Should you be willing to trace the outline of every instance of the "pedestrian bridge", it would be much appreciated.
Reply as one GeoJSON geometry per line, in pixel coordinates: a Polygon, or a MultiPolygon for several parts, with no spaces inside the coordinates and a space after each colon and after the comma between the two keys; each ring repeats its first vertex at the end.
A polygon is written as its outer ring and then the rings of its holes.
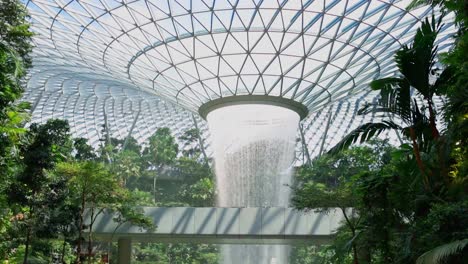
{"type": "Polygon", "coordinates": [[[322,244],[330,241],[343,218],[341,210],[333,209],[328,213],[304,212],[289,208],[272,207],[264,208],[217,208],[213,207],[207,208],[179,207],[144,207],[144,213],[152,219],[157,228],[153,231],[149,231],[127,224],[120,225],[113,220],[114,214],[101,214],[96,220],[93,227],[94,238],[103,241],[115,241],[123,239],[131,239],[131,241],[160,242],[174,243],[183,242],[227,244],[283,244],[306,243],[322,244]]]}

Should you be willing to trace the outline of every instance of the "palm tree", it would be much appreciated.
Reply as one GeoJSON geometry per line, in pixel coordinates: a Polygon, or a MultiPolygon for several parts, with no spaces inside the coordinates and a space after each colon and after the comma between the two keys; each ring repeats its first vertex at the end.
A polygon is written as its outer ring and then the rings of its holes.
{"type": "Polygon", "coordinates": [[[416,264],[438,264],[447,259],[451,257],[460,256],[462,251],[468,246],[468,239],[464,239],[462,240],[457,240],[437,247],[431,250],[426,252],[420,256],[417,260],[416,264]]]}
{"type": "MultiPolygon", "coordinates": [[[[410,140],[413,153],[419,170],[423,177],[424,185],[429,191],[431,177],[434,172],[426,166],[421,155],[423,151],[428,152],[436,148],[439,156],[443,155],[443,150],[440,146],[441,136],[436,124],[436,107],[433,100],[434,95],[442,95],[451,74],[451,69],[439,70],[436,66],[437,47],[435,41],[438,33],[441,28],[441,17],[437,22],[433,15],[432,20],[426,19],[417,31],[412,46],[405,45],[395,54],[395,60],[400,73],[398,77],[392,77],[375,80],[370,83],[370,87],[374,90],[380,91],[380,98],[377,103],[367,104],[357,113],[363,115],[371,113],[380,113],[386,116],[397,117],[401,122],[396,122],[391,119],[375,123],[367,123],[360,126],[347,135],[328,152],[335,153],[346,148],[357,141],[366,142],[386,130],[392,129],[401,131],[404,136],[410,140]]],[[[440,168],[441,174],[446,173],[444,168],[440,168]]],[[[445,164],[440,156],[439,163],[445,164]]]]}

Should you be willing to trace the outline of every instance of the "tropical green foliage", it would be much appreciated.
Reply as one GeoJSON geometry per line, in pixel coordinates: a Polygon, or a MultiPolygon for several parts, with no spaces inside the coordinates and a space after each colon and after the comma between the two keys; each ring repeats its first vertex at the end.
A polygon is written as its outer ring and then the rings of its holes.
{"type": "Polygon", "coordinates": [[[23,90],[19,82],[20,78],[25,74],[25,69],[29,67],[31,63],[29,53],[32,48],[30,41],[32,34],[29,30],[29,24],[25,21],[26,13],[24,6],[18,0],[4,0],[0,6],[0,121],[5,121],[8,117],[8,112],[15,109],[14,103],[21,97],[23,90]]]}
{"type": "Polygon", "coordinates": [[[467,223],[468,206],[466,202],[433,201],[433,195],[426,192],[422,178],[415,178],[413,172],[418,170],[413,161],[407,159],[408,152],[393,148],[379,142],[365,146],[354,147],[334,155],[325,155],[313,161],[311,167],[301,168],[298,172],[293,203],[298,209],[306,210],[329,211],[331,207],[340,209],[346,217],[333,243],[324,251],[330,254],[326,260],[332,263],[414,263],[421,254],[439,245],[455,240],[460,240],[468,236],[467,223]]]}
{"type": "MultiPolygon", "coordinates": [[[[462,250],[468,245],[468,239],[462,239],[464,240],[459,240],[442,245],[425,253],[418,258],[416,264],[435,264],[439,263],[452,256],[458,254],[462,250]]],[[[459,259],[458,261],[463,261],[463,259],[459,259]]]]}
{"type": "MultiPolygon", "coordinates": [[[[74,162],[62,163],[57,166],[55,172],[58,175],[64,175],[67,179],[71,197],[68,198],[77,205],[79,209],[79,219],[76,225],[78,232],[78,241],[84,240],[83,231],[85,224],[89,231],[87,239],[88,243],[88,257],[92,256],[92,235],[93,225],[97,217],[103,212],[117,212],[116,220],[122,223],[127,222],[149,229],[152,228],[152,222],[145,217],[142,217],[142,210],[139,211],[138,204],[133,198],[128,190],[120,186],[117,175],[110,173],[104,164],[91,161],[85,161],[83,162],[74,162]],[[90,214],[90,222],[84,222],[85,214],[90,214]]],[[[77,252],[81,252],[81,243],[77,243],[77,252]]],[[[80,262],[80,255],[78,253],[76,263],[80,262]]]]}
{"type": "Polygon", "coordinates": [[[385,186],[387,179],[385,170],[391,159],[390,154],[393,149],[385,142],[375,141],[372,145],[356,147],[343,151],[335,155],[328,154],[314,160],[311,165],[299,169],[297,175],[297,183],[292,201],[295,207],[302,210],[312,210],[324,212],[337,209],[341,211],[345,217],[344,226],[340,230],[334,244],[327,248],[326,251],[332,251],[328,259],[332,263],[344,263],[348,260],[353,259],[360,262],[371,261],[369,252],[372,250],[371,241],[385,241],[385,235],[378,229],[370,231],[368,224],[378,220],[381,226],[392,225],[392,217],[386,212],[389,208],[386,193],[379,186],[385,186]],[[371,208],[376,208],[374,212],[369,212],[371,208]],[[352,259],[347,253],[352,252],[352,259]],[[375,219],[381,217],[383,219],[375,219]]]}
{"type": "Polygon", "coordinates": [[[149,139],[149,145],[143,152],[143,154],[147,160],[149,164],[157,168],[159,168],[165,165],[169,165],[173,163],[176,159],[179,149],[178,145],[175,140],[175,139],[171,134],[169,128],[159,128],[149,139]]]}
{"type": "Polygon", "coordinates": [[[339,208],[346,214],[345,208],[352,207],[357,213],[346,218],[334,242],[325,252],[331,252],[331,257],[324,260],[334,263],[438,263],[464,263],[467,257],[466,239],[468,235],[467,172],[467,122],[468,118],[467,105],[467,67],[466,28],[467,16],[466,1],[415,1],[410,8],[426,3],[441,7],[444,12],[454,11],[459,29],[454,50],[437,58],[436,38],[442,24],[433,18],[423,22],[415,37],[412,45],[404,46],[396,53],[395,60],[400,72],[399,76],[377,80],[370,84],[371,88],[380,92],[380,99],[377,103],[367,105],[360,110],[358,114],[376,114],[386,118],[383,122],[363,124],[338,143],[330,152],[314,161],[312,167],[301,168],[297,176],[298,182],[293,200],[296,208],[308,210],[330,206],[339,208]],[[375,151],[373,159],[363,161],[369,166],[358,166],[365,155],[355,155],[367,148],[377,150],[380,144],[348,148],[354,143],[366,143],[386,129],[395,130],[403,136],[403,143],[399,148],[375,151]],[[435,96],[443,96],[448,100],[445,105],[435,104],[435,96]],[[347,160],[352,160],[348,169],[339,165],[347,160]],[[444,63],[441,71],[437,61],[444,63]],[[445,127],[441,126],[441,120],[445,120],[445,127]],[[377,163],[375,159],[383,161],[377,163]]]}
{"type": "MultiPolygon", "coordinates": [[[[142,216],[139,206],[170,205],[187,205],[200,206],[212,204],[214,195],[212,175],[208,165],[199,158],[200,147],[195,140],[198,136],[198,129],[191,129],[179,140],[192,148],[184,147],[189,152],[179,153],[178,143],[168,128],[161,128],[150,138],[149,145],[144,149],[132,138],[116,139],[107,133],[109,124],[104,124],[104,140],[101,148],[96,152],[83,138],[71,139],[67,122],[59,120],[51,120],[44,124],[33,124],[24,129],[29,104],[17,102],[23,91],[20,81],[31,64],[29,54],[31,50],[29,24],[25,22],[26,14],[23,4],[15,0],[3,0],[0,5],[0,189],[0,223],[0,259],[9,259],[15,263],[51,263],[51,251],[63,261],[75,259],[77,263],[84,260],[79,254],[88,255],[92,244],[92,232],[85,238],[82,233],[84,228],[92,229],[92,223],[83,223],[84,210],[90,210],[94,218],[104,211],[116,211],[116,220],[122,223],[129,222],[147,228],[152,228],[152,222],[142,216]],[[159,175],[170,179],[173,175],[169,172],[175,172],[183,184],[174,184],[174,195],[166,196],[170,191],[156,191],[156,179],[159,175]],[[88,253],[81,247],[84,240],[88,240],[88,253]],[[70,256],[74,247],[76,257],[70,256]]],[[[209,258],[211,263],[216,262],[216,249],[210,246],[182,245],[161,245],[164,250],[156,254],[169,256],[179,249],[182,253],[186,248],[189,255],[203,263],[209,258]]],[[[168,184],[161,180],[161,189],[168,184]]]]}
{"type": "Polygon", "coordinates": [[[0,39],[3,44],[8,46],[13,51],[18,54],[26,67],[30,67],[31,61],[29,54],[32,49],[31,40],[32,33],[29,30],[29,23],[27,23],[25,19],[27,15],[25,8],[19,1],[13,0],[2,0],[0,7],[0,39]]]}
{"type": "MultiPolygon", "coordinates": [[[[9,199],[7,195],[9,188],[15,177],[22,169],[19,165],[21,161],[20,150],[20,145],[26,130],[23,128],[24,122],[28,117],[24,109],[28,108],[28,103],[18,103],[17,100],[21,97],[23,90],[20,84],[20,79],[24,76],[26,68],[30,66],[30,60],[28,54],[31,49],[30,38],[32,34],[29,30],[29,24],[25,21],[26,13],[23,6],[17,0],[5,0],[0,5],[0,208],[3,208],[0,212],[0,256],[6,256],[12,247],[16,247],[23,242],[22,237],[17,236],[19,230],[23,230],[28,229],[26,225],[17,225],[10,219],[23,219],[24,215],[20,214],[16,214],[17,210],[12,210],[8,203],[9,199]]],[[[20,248],[24,251],[24,246],[20,248]]]]}
{"type": "MultiPolygon", "coordinates": [[[[211,170],[204,160],[200,158],[199,146],[193,146],[196,150],[184,153],[178,152],[177,142],[168,129],[162,129],[152,137],[154,141],[159,141],[164,147],[152,145],[157,151],[156,157],[150,157],[151,150],[141,151],[142,147],[133,139],[123,140],[111,138],[97,151],[88,145],[85,139],[72,139],[69,133],[68,123],[60,120],[50,120],[44,124],[32,124],[19,147],[20,162],[15,165],[15,175],[7,182],[9,210],[2,220],[0,234],[3,241],[0,245],[2,255],[9,259],[26,263],[50,263],[52,255],[64,261],[74,259],[74,263],[84,263],[86,255],[89,263],[94,261],[91,252],[93,245],[93,224],[98,215],[104,212],[114,212],[116,222],[129,223],[148,229],[154,228],[152,221],[143,216],[141,206],[212,206],[214,201],[214,187],[211,170]],[[157,194],[155,203],[152,188],[147,188],[148,179],[152,180],[154,175],[162,176],[160,182],[161,187],[157,194]],[[91,214],[91,222],[85,221],[84,214],[91,214]],[[84,237],[84,229],[91,230],[84,237]],[[83,247],[84,240],[88,246],[83,247]],[[70,254],[76,255],[73,259],[70,254]],[[123,147],[125,140],[127,145],[123,147]]],[[[217,248],[209,245],[181,244],[135,244],[135,250],[142,263],[156,259],[176,261],[186,258],[191,263],[217,263],[217,248]],[[152,254],[138,253],[152,251],[152,254]],[[178,256],[184,252],[184,257],[178,256]]]]}
{"type": "Polygon", "coordinates": [[[68,123],[60,120],[49,120],[47,123],[42,125],[32,124],[26,136],[27,142],[22,145],[20,153],[23,161],[21,168],[14,182],[9,186],[8,201],[15,214],[21,214],[23,218],[22,225],[23,223],[26,235],[25,240],[25,257],[24,262],[27,263],[31,240],[33,237],[40,236],[49,237],[54,235],[49,232],[49,220],[54,219],[49,215],[64,201],[66,194],[63,183],[48,175],[47,171],[53,168],[57,162],[63,161],[67,159],[71,152],[71,146],[68,123]]]}
{"type": "MultiPolygon", "coordinates": [[[[153,202],[148,197],[146,205],[167,206],[214,206],[214,188],[213,175],[209,166],[201,156],[201,146],[197,138],[198,130],[194,129],[187,130],[177,141],[168,128],[159,128],[149,139],[149,145],[140,153],[134,152],[133,156],[139,156],[134,161],[134,167],[140,167],[140,172],[133,174],[138,176],[131,177],[126,186],[135,192],[153,194],[153,202]],[[179,143],[184,145],[183,151],[179,151],[179,143]]],[[[167,244],[145,243],[134,243],[135,257],[134,263],[218,263],[218,250],[215,246],[199,244],[167,244]]]]}
{"type": "MultiPolygon", "coordinates": [[[[467,188],[468,158],[468,59],[467,15],[466,0],[415,1],[409,8],[424,4],[438,6],[445,12],[454,12],[458,30],[454,49],[437,59],[436,38],[442,24],[433,18],[423,22],[415,37],[412,45],[404,46],[397,52],[395,60],[400,72],[399,76],[372,81],[371,88],[380,92],[381,100],[360,110],[360,114],[380,114],[389,118],[379,123],[367,123],[356,129],[327,154],[298,169],[293,202],[298,209],[328,211],[335,207],[346,216],[332,244],[321,247],[294,247],[291,257],[292,263],[462,263],[467,257],[468,217],[467,188]],[[396,149],[381,141],[368,141],[388,129],[397,130],[403,137],[404,143],[396,149]],[[434,102],[436,96],[444,96],[448,102],[442,107],[434,102]],[[355,142],[370,144],[350,148],[355,142]]],[[[93,236],[92,231],[84,238],[83,228],[93,230],[93,223],[84,223],[84,210],[89,210],[92,219],[104,211],[112,211],[120,223],[130,222],[148,229],[153,228],[152,222],[141,214],[140,206],[213,206],[215,196],[213,176],[203,149],[200,133],[196,125],[176,139],[168,128],[159,128],[144,147],[131,137],[121,139],[111,138],[107,122],[103,127],[103,139],[100,149],[96,150],[87,144],[86,139],[72,139],[67,121],[50,120],[43,124],[31,124],[26,128],[28,103],[19,102],[23,91],[20,80],[30,66],[31,36],[23,5],[16,0],[1,0],[0,9],[0,208],[0,259],[8,259],[13,263],[49,263],[57,256],[63,263],[78,262],[93,262],[91,255],[93,236]],[[82,249],[83,241],[87,241],[86,249],[82,249]]],[[[218,263],[218,249],[212,245],[139,243],[134,246],[135,263],[218,263]]]]}
{"type": "Polygon", "coordinates": [[[398,121],[388,120],[381,123],[369,123],[362,125],[352,132],[333,148],[332,153],[347,147],[359,140],[361,143],[367,141],[387,129],[399,130],[410,140],[422,174],[429,173],[421,163],[421,151],[427,151],[432,147],[429,143],[437,141],[441,135],[436,124],[436,113],[433,95],[440,94],[443,81],[430,81],[434,77],[447,75],[447,70],[440,73],[435,66],[435,57],[437,53],[435,42],[437,34],[441,27],[440,20],[436,21],[434,16],[430,22],[428,18],[422,24],[421,28],[417,32],[413,43],[410,47],[405,45],[396,53],[395,60],[401,76],[381,79],[371,82],[370,87],[374,90],[380,91],[380,100],[375,104],[369,104],[359,110],[359,114],[380,113],[398,118],[405,125],[400,125],[398,121]],[[412,96],[414,90],[417,95],[412,96]]]}
{"type": "Polygon", "coordinates": [[[3,179],[10,174],[17,155],[17,146],[21,136],[24,131],[22,127],[24,121],[27,117],[24,110],[28,107],[28,103],[18,103],[17,100],[21,97],[23,90],[20,84],[20,78],[24,76],[26,70],[30,65],[30,59],[28,54],[32,47],[30,41],[32,34],[29,30],[29,24],[25,21],[26,13],[23,5],[16,0],[4,0],[0,5],[0,177],[3,179]]]}

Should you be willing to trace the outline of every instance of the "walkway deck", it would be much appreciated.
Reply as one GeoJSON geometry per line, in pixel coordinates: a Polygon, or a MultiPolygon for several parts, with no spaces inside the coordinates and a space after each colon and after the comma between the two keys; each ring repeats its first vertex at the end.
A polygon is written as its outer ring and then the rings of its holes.
{"type": "Polygon", "coordinates": [[[146,215],[152,218],[154,223],[157,227],[156,231],[149,232],[128,224],[118,227],[117,223],[112,220],[113,215],[105,214],[100,215],[93,226],[95,239],[103,241],[117,240],[121,238],[129,238],[133,241],[173,242],[188,242],[226,244],[279,244],[312,243],[319,244],[327,242],[333,237],[334,233],[343,217],[341,211],[337,209],[331,210],[329,214],[310,212],[306,213],[289,208],[214,208],[170,207],[145,207],[144,210],[146,215]]]}

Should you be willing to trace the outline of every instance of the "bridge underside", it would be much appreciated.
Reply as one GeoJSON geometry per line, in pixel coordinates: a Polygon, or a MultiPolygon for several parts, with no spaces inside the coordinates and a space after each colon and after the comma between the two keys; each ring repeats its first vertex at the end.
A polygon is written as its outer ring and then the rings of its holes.
{"type": "Polygon", "coordinates": [[[268,245],[283,245],[306,244],[311,244],[315,245],[328,244],[332,241],[334,235],[326,236],[290,236],[286,237],[282,236],[265,236],[261,237],[255,236],[194,236],[172,235],[168,236],[158,235],[146,235],[124,234],[116,234],[115,236],[99,234],[93,238],[96,240],[106,242],[115,242],[121,239],[129,239],[133,242],[172,243],[185,243],[208,244],[235,244],[268,245]]]}
{"type": "Polygon", "coordinates": [[[152,219],[157,229],[149,231],[127,224],[120,225],[112,219],[117,215],[102,213],[96,220],[93,226],[94,239],[102,241],[117,241],[123,239],[128,239],[132,241],[168,243],[198,243],[221,244],[294,244],[298,243],[321,244],[329,242],[333,238],[335,231],[344,217],[339,209],[333,209],[327,213],[303,212],[288,208],[279,208],[275,207],[265,208],[203,208],[181,207],[145,207],[143,209],[146,215],[152,219]]]}

